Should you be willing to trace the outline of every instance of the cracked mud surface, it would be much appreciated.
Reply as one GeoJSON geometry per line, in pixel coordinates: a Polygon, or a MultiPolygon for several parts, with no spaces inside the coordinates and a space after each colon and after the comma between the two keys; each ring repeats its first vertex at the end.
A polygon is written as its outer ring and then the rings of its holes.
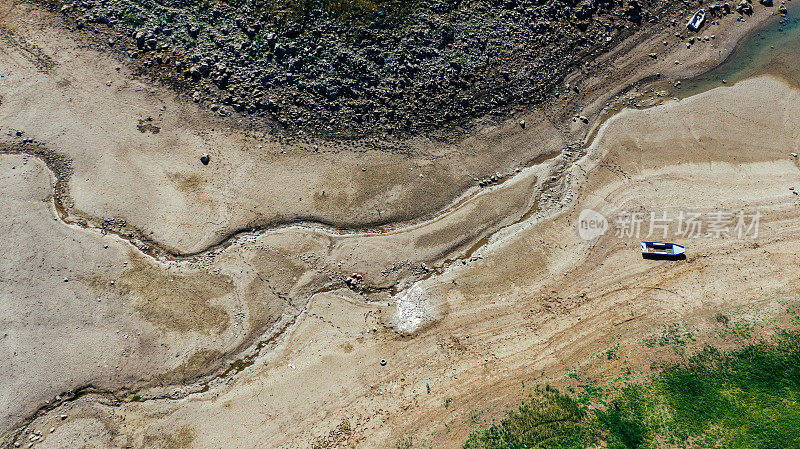
{"type": "MultiPolygon", "coordinates": [[[[567,102],[529,113],[525,129],[515,122],[487,129],[455,145],[418,140],[405,152],[287,147],[229,121],[209,117],[157,85],[132,77],[124,65],[49,24],[47,13],[25,4],[0,3],[4,46],[0,47],[0,182],[2,186],[2,311],[0,425],[4,444],[31,439],[40,447],[219,447],[388,447],[406,434],[434,439],[443,447],[459,447],[469,427],[459,423],[473,409],[513,404],[520,381],[578,359],[610,335],[636,336],[677,317],[698,316],[732,304],[745,305],[777,295],[796,296],[797,198],[787,187],[800,185],[796,161],[800,94],[776,78],[758,77],[681,101],[591,122],[600,130],[589,148],[580,148],[591,126],[570,118],[575,105],[567,102]],[[638,259],[638,241],[606,236],[595,242],[580,241],[573,224],[585,206],[611,216],[623,209],[658,210],[677,207],[763,210],[761,237],[754,241],[697,239],[685,264],[675,265],[638,259]],[[458,406],[441,412],[443,397],[451,397],[458,406]],[[199,162],[202,154],[212,155],[208,167],[199,162]]],[[[687,62],[680,68],[647,57],[648,39],[634,45],[639,50],[614,55],[623,71],[613,87],[588,79],[583,114],[599,118],[606,100],[657,69],[666,74],[696,73],[723,56],[742,34],[770,16],[764,11],[739,28],[719,26],[716,46],[677,55],[687,62]]]]}

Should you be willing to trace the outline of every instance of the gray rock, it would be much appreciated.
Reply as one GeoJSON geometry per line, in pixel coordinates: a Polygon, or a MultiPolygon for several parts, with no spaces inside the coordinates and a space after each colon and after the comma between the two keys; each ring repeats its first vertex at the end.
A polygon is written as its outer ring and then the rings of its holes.
{"type": "Polygon", "coordinates": [[[743,14],[752,14],[753,10],[752,5],[746,0],[742,0],[737,7],[737,11],[743,14]]]}
{"type": "Polygon", "coordinates": [[[146,35],[144,32],[140,31],[136,33],[135,37],[137,48],[142,49],[144,48],[145,44],[146,35]]]}

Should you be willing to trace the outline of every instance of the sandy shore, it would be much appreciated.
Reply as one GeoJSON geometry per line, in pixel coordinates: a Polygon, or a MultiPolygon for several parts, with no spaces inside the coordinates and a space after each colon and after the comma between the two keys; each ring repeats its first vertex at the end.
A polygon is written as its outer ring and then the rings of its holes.
{"type": "Polygon", "coordinates": [[[800,173],[790,153],[797,150],[798,119],[792,113],[800,104],[800,94],[774,78],[759,78],[644,111],[625,111],[608,122],[585,158],[570,169],[566,192],[575,192],[574,201],[554,216],[508,227],[470,263],[455,266],[419,285],[416,300],[434,312],[435,323],[408,339],[384,328],[387,306],[366,303],[341,291],[315,295],[295,328],[272,350],[225,387],[184,399],[125,404],[109,410],[89,396],[68,404],[37,421],[35,428],[50,426],[60,412],[87,420],[76,429],[74,424],[60,426],[43,444],[56,447],[80,434],[81,429],[103,428],[109,444],[136,444],[185,438],[197,447],[213,447],[235,439],[242,446],[294,447],[329,440],[329,446],[384,447],[407,433],[436,440],[438,447],[458,447],[469,427],[460,421],[473,408],[496,415],[519,394],[519,382],[555,366],[574,363],[613,335],[630,341],[669,322],[706,316],[780,295],[796,296],[796,281],[800,273],[790,261],[800,244],[796,195],[788,188],[800,185],[800,173]],[[690,258],[681,264],[641,260],[636,237],[619,239],[611,233],[591,243],[580,239],[576,231],[577,214],[587,206],[610,217],[622,210],[650,211],[699,210],[758,210],[762,215],[759,236],[753,240],[697,238],[688,243],[690,258]],[[441,412],[442,398],[449,397],[459,406],[441,412]]]}
{"type": "Polygon", "coordinates": [[[12,362],[3,366],[1,430],[40,430],[45,434],[37,446],[220,447],[235,441],[239,447],[386,447],[409,434],[440,447],[460,447],[472,425],[466,417],[474,410],[497,417],[520,396],[519,382],[582,358],[612,336],[631,340],[672,320],[697,318],[778,295],[796,296],[797,197],[788,187],[800,188],[796,158],[800,93],[776,79],[761,77],[646,110],[622,112],[606,122],[585,154],[579,148],[590,127],[570,115],[600,116],[607,101],[631,83],[657,71],[675,78],[698,72],[726,56],[736,41],[774,11],[762,8],[743,25],[733,27],[733,16],[714,30],[716,39],[689,50],[665,30],[595,62],[596,77],[583,80],[577,95],[529,116],[524,130],[514,121],[453,145],[418,142],[410,154],[282,148],[205,116],[160,88],[135,79],[114,61],[45,27],[44,12],[6,2],[0,21],[15,44],[0,48],[0,125],[5,151],[34,154],[42,147],[64,156],[53,174],[35,156],[1,155],[0,178],[9,194],[2,202],[6,241],[3,281],[14,286],[0,297],[6,317],[2,351],[12,362]],[[621,211],[761,211],[762,228],[756,240],[696,238],[685,264],[641,261],[636,237],[581,241],[576,230],[577,216],[586,207],[612,218],[621,211]],[[65,182],[63,221],[53,209],[51,175],[65,182]],[[125,238],[161,250],[161,261],[145,256],[125,238]],[[61,404],[61,400],[89,385],[91,393],[61,404]],[[620,74],[611,83],[602,73],[617,68],[620,74]],[[198,162],[202,152],[213,156],[209,167],[198,162]],[[554,149],[559,156],[528,165],[554,149]],[[647,57],[651,46],[660,48],[658,58],[647,57]],[[442,409],[446,396],[458,406],[442,409]],[[185,253],[199,256],[166,262],[185,253]]]}

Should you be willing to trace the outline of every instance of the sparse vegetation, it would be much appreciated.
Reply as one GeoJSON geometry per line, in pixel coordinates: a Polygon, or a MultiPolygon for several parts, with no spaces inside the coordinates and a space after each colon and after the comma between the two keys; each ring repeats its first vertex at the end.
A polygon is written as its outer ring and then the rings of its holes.
{"type": "Polygon", "coordinates": [[[669,366],[643,383],[626,385],[607,397],[597,397],[587,403],[580,400],[580,395],[562,393],[552,388],[537,392],[500,422],[473,431],[465,445],[466,449],[543,448],[577,448],[598,446],[612,448],[693,447],[748,448],[800,448],[800,331],[781,331],[773,340],[750,343],[728,353],[709,347],[684,362],[669,366]]]}
{"type": "Polygon", "coordinates": [[[664,328],[660,334],[652,336],[645,340],[645,345],[650,348],[670,346],[677,352],[682,352],[686,345],[695,341],[694,335],[689,331],[684,331],[678,324],[674,323],[664,327],[664,328]]]}
{"type": "Polygon", "coordinates": [[[122,22],[134,28],[137,28],[144,24],[144,20],[138,17],[134,14],[132,13],[128,13],[123,17],[122,22]]]}
{"type": "Polygon", "coordinates": [[[607,360],[615,360],[619,358],[618,352],[619,348],[619,344],[615,344],[613,347],[606,351],[605,355],[607,360]]]}
{"type": "Polygon", "coordinates": [[[551,390],[530,398],[522,403],[517,410],[511,411],[501,423],[471,434],[464,447],[468,449],[493,449],[535,447],[563,448],[581,447],[582,442],[587,441],[585,433],[590,427],[584,423],[587,414],[585,408],[580,405],[574,397],[551,390]]]}

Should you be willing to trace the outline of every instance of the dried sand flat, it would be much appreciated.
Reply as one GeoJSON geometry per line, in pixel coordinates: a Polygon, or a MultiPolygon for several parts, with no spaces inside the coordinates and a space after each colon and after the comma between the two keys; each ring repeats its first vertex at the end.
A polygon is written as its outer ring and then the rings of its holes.
{"type": "Polygon", "coordinates": [[[542,151],[563,146],[563,137],[544,118],[530,120],[526,131],[499,129],[467,141],[466,146],[414,150],[410,154],[370,151],[308,151],[266,143],[186,104],[163,89],[133,78],[127,68],[111,57],[71,39],[67,30],[48,25],[54,18],[29,4],[0,3],[0,122],[2,151],[35,152],[43,148],[67,158],[54,167],[69,194],[61,199],[70,224],[60,221],[53,207],[50,175],[36,157],[0,155],[12,167],[21,158],[40,171],[21,182],[22,170],[12,169],[5,181],[13,195],[1,201],[8,256],[2,274],[12,288],[2,289],[5,331],[0,389],[5,413],[0,418],[0,433],[19,426],[40,406],[45,414],[53,399],[84,391],[111,392],[122,400],[167,395],[178,397],[204,388],[205,379],[224,384],[233,374],[224,368],[259,341],[269,341],[294,321],[314,292],[331,284],[338,285],[353,271],[363,272],[371,286],[387,287],[421,271],[422,262],[436,267],[454,252],[468,247],[482,236],[520,218],[535,200],[535,188],[549,169],[529,168],[502,187],[461,193],[483,169],[489,175],[505,164],[521,167],[542,151]],[[242,227],[303,219],[352,226],[424,217],[435,213],[435,218],[385,235],[334,232],[300,227],[245,234],[228,247],[202,251],[242,227]],[[140,230],[143,238],[175,254],[203,251],[203,257],[172,263],[156,262],[123,240],[97,230],[107,220],[128,222],[123,232],[140,230]],[[206,151],[214,162],[205,168],[198,159],[206,151]],[[454,163],[448,151],[464,153],[454,163]],[[440,213],[450,201],[458,206],[440,213]],[[37,144],[19,144],[33,138],[37,144]]]}
{"type": "MultiPolygon", "coordinates": [[[[131,390],[144,398],[199,390],[202,385],[182,391],[180,387],[211,374],[258,340],[265,340],[285,329],[305,308],[308,298],[324,287],[338,282],[354,269],[364,274],[370,285],[390,286],[420,271],[422,265],[440,266],[453,249],[471,243],[480,235],[519,219],[535,199],[530,195],[553,163],[528,168],[505,184],[486,191],[435,220],[405,229],[379,234],[337,235],[297,226],[240,239],[224,249],[209,253],[195,262],[163,263],[151,260],[120,238],[61,222],[53,208],[48,171],[37,158],[21,155],[4,155],[7,188],[19,197],[5,200],[2,224],[8,229],[10,255],[4,268],[11,286],[2,296],[9,312],[5,326],[9,330],[0,390],[9,393],[9,414],[0,418],[5,431],[47,400],[89,385],[96,391],[131,390]],[[123,349],[92,344],[96,341],[127,343],[123,349]],[[92,247],[70,235],[74,233],[93,243],[92,247]],[[54,360],[59,360],[58,370],[48,369],[54,360]],[[36,316],[32,323],[17,317],[36,316]],[[39,257],[24,257],[31,252],[43,254],[39,257]],[[36,169],[35,175],[17,168],[36,169]],[[64,288],[70,293],[61,299],[64,288]]],[[[376,313],[376,319],[388,323],[388,307],[382,317],[376,313]]]]}
{"type": "Polygon", "coordinates": [[[565,146],[563,135],[541,114],[531,118],[525,130],[515,126],[500,129],[453,146],[419,140],[395,151],[368,150],[354,144],[318,148],[281,146],[254,128],[247,132],[235,129],[236,119],[223,119],[175,96],[173,92],[133,76],[130,69],[103,49],[88,45],[59,25],[57,16],[27,4],[5,1],[0,4],[0,75],[0,128],[21,132],[71,159],[74,172],[69,182],[73,213],[102,220],[125,219],[127,228],[175,253],[195,253],[220,242],[240,229],[301,221],[318,222],[345,229],[408,221],[437,213],[477,183],[473,179],[511,172],[549,150],[565,146]],[[202,165],[199,157],[206,152],[212,157],[209,166],[202,165]]]}
{"type": "Polygon", "coordinates": [[[724,58],[741,35],[769,18],[772,10],[760,9],[744,24],[736,23],[733,16],[723,17],[714,42],[688,50],[678,40],[663,48],[660,37],[642,42],[648,48],[632,51],[642,38],[632,38],[593,64],[593,75],[580,85],[580,94],[568,99],[558,113],[534,111],[527,115],[524,130],[513,120],[501,125],[482,127],[477,134],[454,145],[417,139],[396,151],[367,150],[359,143],[320,148],[283,146],[257,130],[241,131],[236,119],[218,117],[178,97],[171,91],[134,76],[127,65],[106,51],[107,47],[87,43],[81,36],[60,26],[58,16],[28,4],[5,0],[0,6],[0,136],[16,130],[69,158],[74,173],[69,180],[70,212],[98,222],[126,223],[123,229],[176,254],[195,253],[226,240],[233,232],[252,227],[266,227],[299,221],[317,222],[348,229],[411,221],[429,217],[477,190],[474,178],[485,179],[497,173],[508,174],[540,156],[582,139],[587,129],[581,122],[560,123],[576,112],[574,104],[590,104],[584,114],[593,115],[619,88],[657,71],[671,77],[695,73],[724,58]],[[205,167],[198,160],[203,153],[211,154],[212,162],[205,167]],[[645,55],[654,50],[661,56],[653,61],[645,55]]]}
{"type": "MultiPolygon", "coordinates": [[[[124,400],[167,395],[178,397],[226,381],[236,373],[224,369],[244,352],[253,353],[256,341],[270,341],[302,313],[312,293],[331,284],[338,286],[353,270],[364,273],[370,286],[387,287],[421,271],[422,262],[435,267],[451,254],[524,215],[535,199],[535,187],[548,173],[534,167],[507,183],[502,190],[464,191],[483,170],[489,176],[504,166],[521,167],[544,150],[563,146],[563,137],[542,117],[531,119],[526,131],[498,129],[457,147],[422,147],[403,153],[282,148],[200,111],[161,88],[132,77],[129,69],[112,57],[74,40],[46,11],[13,2],[0,3],[0,141],[3,151],[19,152],[24,138],[37,141],[22,147],[46,149],[67,158],[54,168],[66,186],[65,206],[69,225],[57,219],[47,169],[33,157],[25,159],[40,172],[22,185],[15,168],[5,181],[15,194],[0,202],[6,212],[0,219],[9,255],[3,267],[3,277],[12,288],[4,288],[0,296],[5,312],[0,391],[4,413],[0,417],[0,434],[20,426],[40,407],[46,413],[55,397],[67,398],[79,391],[111,392],[124,400]],[[240,228],[306,219],[345,227],[417,219],[430,215],[436,217],[377,239],[374,234],[344,233],[299,227],[245,234],[228,247],[204,251],[240,228]],[[98,231],[107,221],[173,254],[204,252],[202,257],[167,264],[150,259],[125,241],[98,231]],[[203,167],[198,158],[203,153],[211,154],[213,163],[203,167]],[[457,205],[440,214],[450,202],[457,205]]],[[[0,155],[12,167],[21,156],[0,155]]]]}
{"type": "MultiPolygon", "coordinates": [[[[472,245],[481,236],[519,219],[532,206],[540,180],[547,177],[553,164],[527,168],[507,183],[471,194],[431,220],[379,234],[342,233],[297,226],[269,232],[247,233],[228,246],[207,252],[201,257],[174,263],[156,262],[120,238],[103,234],[89,222],[87,231],[79,225],[85,217],[77,207],[68,209],[69,225],[59,220],[54,209],[48,171],[35,156],[0,155],[9,164],[22,159],[39,168],[38,184],[13,185],[19,172],[9,168],[8,188],[20,196],[5,200],[1,224],[9,230],[7,244],[14,248],[5,268],[13,289],[4,290],[2,298],[8,309],[6,348],[0,390],[8,401],[7,414],[0,416],[0,429],[4,432],[19,424],[40,406],[49,409],[48,401],[87,389],[107,397],[106,390],[125,400],[167,395],[179,397],[205,387],[203,381],[216,371],[224,373],[221,383],[231,376],[223,367],[259,341],[267,341],[286,328],[304,309],[310,295],[330,284],[342,285],[342,280],[353,271],[364,273],[370,286],[387,287],[421,271],[421,264],[440,265],[452,252],[472,245]],[[48,258],[27,263],[20,258],[33,251],[45,251],[48,258]],[[70,234],[84,235],[95,246],[87,249],[70,234]],[[63,300],[60,293],[68,285],[70,293],[63,300]],[[15,319],[34,314],[36,321],[15,319]],[[63,282],[65,270],[71,277],[63,282]],[[29,302],[37,297],[36,308],[29,302]]],[[[146,209],[159,202],[158,186],[122,176],[116,186],[138,198],[124,207],[130,210],[146,209]]],[[[31,135],[30,129],[48,129],[38,110],[29,108],[24,119],[27,126],[21,139],[8,130],[3,137],[6,151],[25,151],[18,141],[31,135]]],[[[70,153],[69,197],[61,199],[79,203],[80,188],[74,187],[86,168],[85,159],[70,153]]],[[[2,122],[13,124],[20,119],[14,108],[26,109],[20,104],[9,105],[7,94],[1,104],[9,113],[2,122]]],[[[17,85],[16,71],[2,79],[9,91],[36,91],[29,85],[17,85]]],[[[113,187],[108,198],[101,189],[90,192],[99,200],[115,202],[113,187]]],[[[412,160],[407,170],[419,179],[420,166],[412,160]]],[[[104,158],[101,150],[84,156],[104,158]]],[[[187,236],[187,225],[174,228],[187,236]]],[[[195,195],[199,186],[192,184],[189,191],[195,195]]],[[[393,188],[392,196],[406,194],[393,188]]]]}
{"type": "Polygon", "coordinates": [[[129,242],[97,230],[63,223],[54,210],[52,174],[38,158],[12,154],[0,154],[0,183],[5,194],[0,204],[0,222],[2,258],[0,300],[2,332],[0,340],[0,432],[4,433],[59,396],[66,398],[81,391],[112,392],[127,400],[146,391],[151,396],[184,394],[182,385],[195,385],[198,378],[209,376],[243,348],[249,347],[257,336],[267,338],[295,318],[303,302],[291,304],[292,294],[305,299],[310,293],[302,289],[315,280],[311,268],[277,256],[244,258],[235,252],[193,263],[159,263],[140,253],[129,242]],[[260,277],[260,272],[242,267],[259,262],[268,276],[260,277]]]}
{"type": "MultiPolygon", "coordinates": [[[[466,418],[473,409],[495,417],[518,398],[521,381],[575,362],[600,347],[611,335],[634,341],[668,323],[745,305],[770,305],[777,298],[797,299],[800,270],[795,257],[800,246],[798,199],[788,187],[800,185],[800,170],[789,154],[797,148],[800,93],[773,78],[762,77],[643,111],[626,111],[609,120],[584,160],[571,167],[564,195],[574,192],[575,200],[553,217],[520,223],[506,228],[479,252],[482,259],[452,268],[419,284],[416,299],[438,309],[438,319],[411,337],[401,337],[379,325],[388,312],[381,304],[369,304],[339,293],[318,293],[289,335],[224,388],[180,400],[128,403],[110,410],[87,397],[63,407],[66,414],[83,417],[88,432],[105,429],[109,443],[142,446],[183,444],[187,447],[216,447],[234,442],[240,447],[387,447],[408,434],[436,443],[438,447],[460,447],[471,425],[466,418]],[[587,206],[610,216],[621,210],[661,211],[687,207],[698,210],[758,210],[762,213],[759,237],[751,240],[698,238],[687,243],[689,258],[683,262],[645,261],[639,255],[638,240],[607,235],[594,242],[581,241],[575,227],[578,213],[587,206]],[[453,408],[442,409],[444,397],[453,397],[453,408]]],[[[75,427],[56,431],[41,444],[54,447],[77,438],[75,427]]],[[[31,427],[44,428],[54,422],[52,414],[31,427]]]]}
{"type": "MultiPolygon", "coordinates": [[[[61,223],[52,209],[51,173],[38,159],[15,155],[2,155],[0,159],[0,182],[3,192],[0,249],[4,255],[1,266],[0,313],[0,352],[3,362],[0,366],[0,428],[4,432],[58,394],[89,385],[102,389],[120,389],[150,380],[157,374],[175,368],[181,361],[184,347],[197,345],[224,351],[231,343],[218,327],[227,327],[228,310],[206,303],[209,298],[197,298],[195,306],[214,311],[220,319],[207,328],[192,322],[192,315],[184,316],[186,330],[199,331],[198,335],[163,334],[155,317],[160,311],[157,303],[129,293],[138,289],[158,290],[141,277],[147,269],[140,258],[129,259],[130,246],[121,240],[61,223]],[[218,344],[210,342],[213,337],[219,338],[218,344]]],[[[212,286],[214,281],[204,276],[194,282],[205,288],[212,286]]],[[[228,293],[223,285],[215,294],[222,296],[228,293]]]]}
{"type": "MultiPolygon", "coordinates": [[[[66,224],[53,209],[51,176],[38,158],[0,154],[5,197],[0,203],[7,256],[2,271],[3,330],[0,399],[0,431],[57,428],[36,445],[59,447],[171,446],[176,447],[254,446],[387,447],[404,435],[438,436],[449,446],[459,447],[468,428],[443,431],[442,397],[455,397],[461,414],[491,398],[497,405],[516,400],[518,379],[584,353],[606,334],[609,321],[639,332],[661,324],[666,316],[704,312],[724,301],[747,303],[757,293],[753,278],[770,275],[772,291],[793,292],[784,264],[792,260],[775,242],[794,242],[794,204],[785,184],[796,181],[796,167],[786,158],[795,140],[797,93],[775,80],[759,79],[709,93],[706,98],[614,117],[589,155],[555,183],[547,181],[578,156],[572,151],[529,169],[524,164],[584,136],[587,127],[573,121],[568,130],[543,112],[531,113],[523,130],[514,121],[484,130],[456,145],[416,141],[401,152],[340,148],[283,147],[255,131],[240,131],[235,122],[203,112],[164,89],[134,76],[124,64],[54,24],[53,15],[28,5],[2,1],[0,13],[0,140],[4,150],[19,151],[21,139],[31,138],[68,160],[58,173],[65,184],[66,224]],[[676,207],[668,198],[698,207],[763,207],[766,243],[745,248],[755,264],[744,273],[746,296],[726,288],[741,259],[724,241],[698,241],[713,268],[674,273],[668,265],[631,265],[638,243],[607,240],[592,246],[577,239],[573,222],[584,205],[611,215],[621,207],[676,207]],[[171,263],[152,259],[124,240],[96,229],[108,220],[116,220],[110,229],[134,235],[175,255],[198,252],[199,256],[171,263]],[[639,286],[672,277],[705,286],[702,295],[681,291],[682,303],[671,293],[639,286]],[[97,391],[52,408],[44,402],[89,384],[97,391]],[[474,180],[499,172],[515,175],[502,184],[479,190],[474,180]],[[363,275],[363,292],[348,291],[342,282],[354,271],[363,275]],[[297,222],[310,223],[236,234],[241,229],[297,222]],[[630,304],[641,301],[641,319],[629,322],[630,304]],[[24,419],[40,406],[45,407],[30,425],[24,419]],[[198,158],[211,153],[212,163],[203,167],[198,158]],[[243,355],[231,371],[224,368],[243,355]]],[[[628,82],[650,69],[627,57],[628,82]]],[[[694,71],[714,48],[692,53],[694,71]]],[[[726,28],[719,40],[735,41],[736,28],[726,28]]]]}

